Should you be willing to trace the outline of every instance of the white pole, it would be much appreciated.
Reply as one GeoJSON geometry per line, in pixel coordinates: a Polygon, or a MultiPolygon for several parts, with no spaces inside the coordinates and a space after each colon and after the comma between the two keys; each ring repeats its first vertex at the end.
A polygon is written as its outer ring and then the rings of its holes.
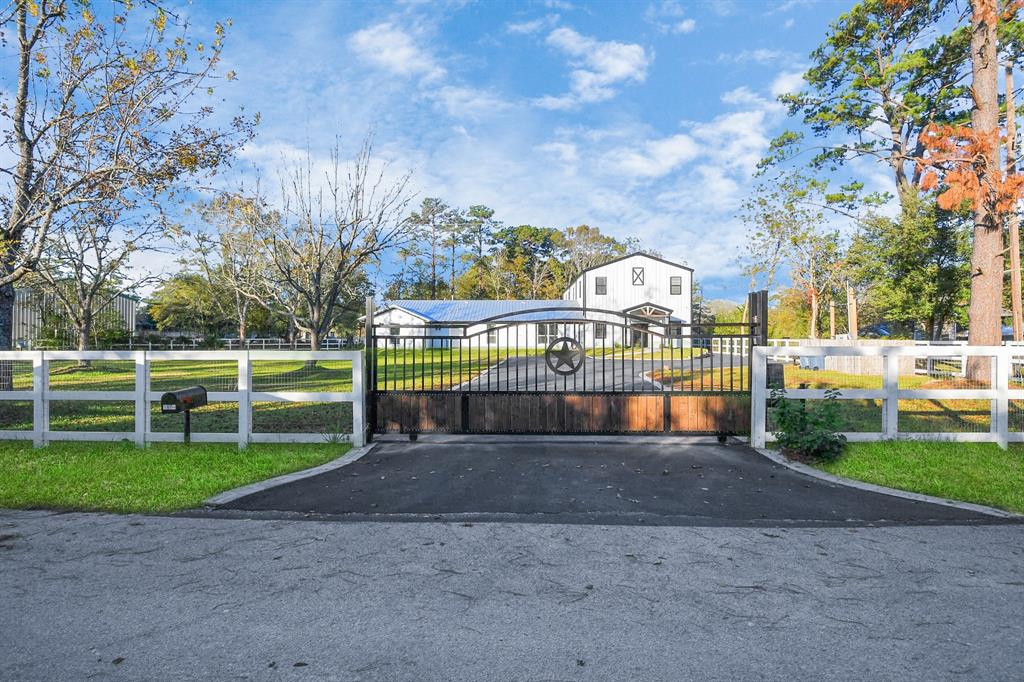
{"type": "Polygon", "coordinates": [[[47,399],[48,371],[48,364],[43,351],[39,351],[32,359],[33,368],[33,447],[44,447],[46,443],[46,435],[49,429],[49,419],[47,399]]]}
{"type": "Polygon", "coordinates": [[[240,449],[246,448],[249,442],[251,430],[252,411],[251,398],[251,365],[248,351],[239,351],[238,360],[238,391],[239,395],[238,412],[238,444],[240,449]]]}
{"type": "Polygon", "coordinates": [[[882,352],[884,359],[884,388],[886,396],[884,405],[883,428],[885,439],[896,439],[898,434],[898,410],[899,358],[894,351],[894,347],[882,347],[882,352]]]}
{"type": "Polygon", "coordinates": [[[148,398],[149,378],[148,364],[145,351],[135,351],[134,355],[135,367],[135,402],[134,439],[135,445],[141,447],[145,445],[147,433],[149,429],[149,421],[150,403],[148,398]]]}
{"type": "Polygon", "coordinates": [[[996,350],[995,373],[996,398],[993,402],[994,413],[991,424],[991,429],[996,433],[996,441],[1003,450],[1007,449],[1009,427],[1008,420],[1009,402],[1008,398],[1009,386],[1009,377],[1012,366],[1010,353],[1011,349],[1007,347],[1001,347],[996,350]]]}
{"type": "Polygon", "coordinates": [[[756,448],[762,448],[766,446],[767,381],[767,347],[755,346],[753,350],[752,360],[753,366],[751,380],[751,445],[756,448]]]}
{"type": "Polygon", "coordinates": [[[355,352],[352,358],[352,390],[355,398],[353,402],[353,434],[352,441],[354,447],[362,447],[365,443],[365,412],[364,369],[362,352],[355,352]]]}

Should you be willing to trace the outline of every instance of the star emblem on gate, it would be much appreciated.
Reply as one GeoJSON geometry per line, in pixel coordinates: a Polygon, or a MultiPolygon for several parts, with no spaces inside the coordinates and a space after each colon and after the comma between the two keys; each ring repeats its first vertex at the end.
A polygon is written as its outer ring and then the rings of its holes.
{"type": "Polygon", "coordinates": [[[568,337],[560,337],[551,342],[545,350],[545,361],[549,368],[557,374],[565,376],[574,374],[582,367],[585,357],[585,352],[581,344],[575,339],[568,337]]]}

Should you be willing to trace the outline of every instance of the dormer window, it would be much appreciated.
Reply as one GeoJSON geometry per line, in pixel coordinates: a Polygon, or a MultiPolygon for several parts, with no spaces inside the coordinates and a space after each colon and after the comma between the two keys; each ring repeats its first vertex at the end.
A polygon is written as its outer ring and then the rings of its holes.
{"type": "Polygon", "coordinates": [[[600,276],[595,278],[595,295],[607,295],[607,277],[600,276]]]}
{"type": "Polygon", "coordinates": [[[644,267],[632,267],[632,285],[644,285],[644,267]]]}

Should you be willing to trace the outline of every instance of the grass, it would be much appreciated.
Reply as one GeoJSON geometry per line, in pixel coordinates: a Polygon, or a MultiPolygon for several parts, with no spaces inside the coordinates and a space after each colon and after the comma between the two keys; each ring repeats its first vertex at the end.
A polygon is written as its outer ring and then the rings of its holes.
{"type": "Polygon", "coordinates": [[[165,512],[197,507],[209,496],[243,485],[318,465],[341,456],[351,448],[348,444],[254,444],[241,451],[233,444],[153,444],[140,449],[130,443],[60,442],[38,449],[24,441],[0,441],[0,508],[33,508],[125,512],[165,512]]]}
{"type": "Polygon", "coordinates": [[[882,442],[848,444],[845,455],[833,462],[818,465],[822,470],[845,477],[903,490],[992,506],[1024,514],[1024,446],[1014,445],[1005,451],[992,443],[965,443],[909,441],[886,441],[882,442]]]}

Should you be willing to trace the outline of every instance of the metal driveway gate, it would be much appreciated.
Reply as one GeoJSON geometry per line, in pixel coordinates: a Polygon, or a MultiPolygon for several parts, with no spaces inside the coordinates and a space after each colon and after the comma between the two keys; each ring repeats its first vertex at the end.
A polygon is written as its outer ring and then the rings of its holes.
{"type": "Polygon", "coordinates": [[[750,323],[683,323],[654,308],[631,313],[561,305],[555,300],[550,307],[534,307],[476,320],[395,324],[375,323],[372,308],[367,315],[369,425],[375,433],[582,434],[749,433],[751,347],[767,343],[767,291],[749,294],[750,323]]]}

